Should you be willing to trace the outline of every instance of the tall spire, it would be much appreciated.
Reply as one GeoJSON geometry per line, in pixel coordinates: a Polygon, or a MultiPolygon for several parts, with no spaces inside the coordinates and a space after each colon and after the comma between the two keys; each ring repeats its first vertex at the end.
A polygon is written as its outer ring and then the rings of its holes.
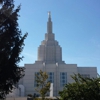
{"type": "Polygon", "coordinates": [[[50,33],[52,33],[52,25],[51,16],[51,12],[49,10],[48,14],[48,18],[47,27],[47,31],[48,35],[50,33]]]}
{"type": "Polygon", "coordinates": [[[45,41],[44,39],[38,49],[38,61],[41,61],[47,63],[51,63],[49,64],[53,63],[60,62],[58,63],[62,62],[62,50],[58,43],[55,39],[55,36],[52,32],[52,27],[51,14],[52,13],[48,12],[48,16],[47,27],[47,33],[45,35],[45,41]]]}
{"type": "Polygon", "coordinates": [[[50,20],[51,22],[51,12],[49,10],[48,15],[48,22],[50,20]]]}

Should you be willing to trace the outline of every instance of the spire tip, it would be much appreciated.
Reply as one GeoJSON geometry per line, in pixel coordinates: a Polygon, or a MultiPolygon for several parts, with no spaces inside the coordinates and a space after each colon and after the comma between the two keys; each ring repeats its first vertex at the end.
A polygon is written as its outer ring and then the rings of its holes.
{"type": "Polygon", "coordinates": [[[51,18],[51,12],[49,10],[48,15],[48,17],[51,18]]]}

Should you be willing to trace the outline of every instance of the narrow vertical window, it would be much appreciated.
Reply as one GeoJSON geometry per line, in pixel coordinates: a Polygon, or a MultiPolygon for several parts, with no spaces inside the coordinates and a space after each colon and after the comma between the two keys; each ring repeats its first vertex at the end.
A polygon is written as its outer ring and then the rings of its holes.
{"type": "Polygon", "coordinates": [[[38,86],[37,85],[36,79],[36,75],[40,74],[38,73],[40,72],[35,72],[34,79],[34,87],[38,86]]]}
{"type": "Polygon", "coordinates": [[[66,83],[67,85],[67,72],[60,72],[60,86],[63,87],[66,83]]]}
{"type": "Polygon", "coordinates": [[[48,81],[52,83],[54,83],[54,72],[48,72],[48,81]]]}

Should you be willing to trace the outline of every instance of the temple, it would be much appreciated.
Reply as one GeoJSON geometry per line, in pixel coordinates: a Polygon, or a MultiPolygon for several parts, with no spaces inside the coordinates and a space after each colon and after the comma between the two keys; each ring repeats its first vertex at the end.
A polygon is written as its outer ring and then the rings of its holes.
{"type": "Polygon", "coordinates": [[[45,34],[45,38],[41,43],[41,44],[38,48],[38,55],[37,59],[34,64],[26,64],[22,67],[25,67],[25,76],[21,79],[19,83],[20,87],[20,91],[18,95],[19,96],[28,96],[26,95],[31,94],[33,95],[34,93],[38,94],[35,89],[36,88],[35,75],[37,73],[41,70],[47,72],[49,77],[48,78],[48,82],[49,80],[52,84],[53,82],[53,96],[57,96],[59,95],[58,92],[63,89],[63,88],[65,84],[74,82],[74,81],[71,77],[71,75],[80,73],[83,77],[94,78],[92,77],[96,78],[97,76],[97,68],[95,67],[85,67],[77,66],[77,64],[67,64],[63,61],[62,60],[62,49],[58,42],[58,41],[55,40],[55,34],[53,32],[51,16],[51,14],[49,11],[48,16],[47,29],[47,33],[45,34]]]}

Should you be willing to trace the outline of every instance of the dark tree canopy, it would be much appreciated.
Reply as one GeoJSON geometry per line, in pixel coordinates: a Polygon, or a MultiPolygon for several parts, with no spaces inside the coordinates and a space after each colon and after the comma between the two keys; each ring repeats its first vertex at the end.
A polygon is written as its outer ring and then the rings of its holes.
{"type": "Polygon", "coordinates": [[[0,0],[0,4],[2,4],[3,0],[0,0]]]}
{"type": "Polygon", "coordinates": [[[21,77],[23,77],[24,68],[20,68],[18,65],[18,64],[22,58],[21,56],[20,58],[20,54],[23,49],[24,43],[24,41],[25,37],[26,39],[27,33],[23,36],[22,37],[21,31],[18,26],[18,17],[19,17],[18,13],[20,9],[20,6],[19,6],[15,9],[14,10],[14,5],[13,0],[0,0],[0,3],[2,3],[0,10],[0,98],[4,98],[6,95],[7,94],[10,92],[14,85],[18,82],[21,77]]]}
{"type": "Polygon", "coordinates": [[[14,1],[12,0],[0,0],[0,4],[3,4],[9,7],[10,6],[12,5],[14,1]]]}
{"type": "Polygon", "coordinates": [[[83,78],[81,75],[77,74],[79,75],[74,74],[76,75],[71,77],[76,81],[74,83],[70,83],[66,84],[62,92],[61,90],[59,93],[61,97],[62,100],[100,100],[100,77],[98,78],[90,78],[92,79],[88,78],[83,78]]]}

